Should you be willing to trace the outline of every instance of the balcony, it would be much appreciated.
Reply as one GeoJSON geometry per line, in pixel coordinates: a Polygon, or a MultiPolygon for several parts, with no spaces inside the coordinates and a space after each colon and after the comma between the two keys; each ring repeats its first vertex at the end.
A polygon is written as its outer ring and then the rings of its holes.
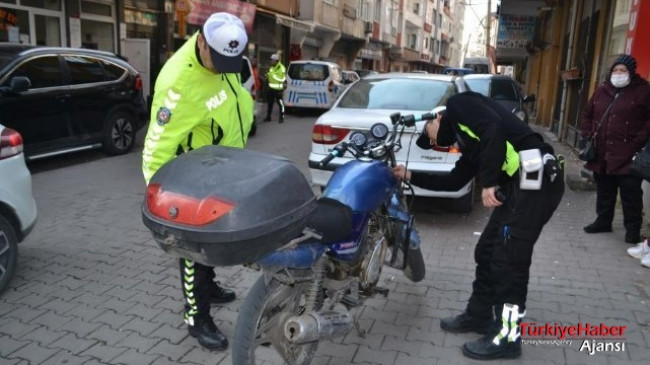
{"type": "Polygon", "coordinates": [[[291,16],[296,16],[299,12],[299,0],[251,0],[249,2],[258,6],[263,9],[264,9],[284,14],[291,16]]]}

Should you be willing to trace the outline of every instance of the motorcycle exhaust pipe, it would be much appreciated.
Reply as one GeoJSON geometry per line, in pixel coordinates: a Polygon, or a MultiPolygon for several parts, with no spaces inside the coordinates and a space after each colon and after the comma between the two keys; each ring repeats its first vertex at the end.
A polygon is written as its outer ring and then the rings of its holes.
{"type": "Polygon", "coordinates": [[[323,339],[332,339],[346,334],[350,332],[354,325],[352,316],[348,312],[327,311],[323,312],[309,313],[299,316],[295,316],[290,318],[285,322],[284,331],[285,336],[290,342],[298,344],[317,341],[323,339]]]}

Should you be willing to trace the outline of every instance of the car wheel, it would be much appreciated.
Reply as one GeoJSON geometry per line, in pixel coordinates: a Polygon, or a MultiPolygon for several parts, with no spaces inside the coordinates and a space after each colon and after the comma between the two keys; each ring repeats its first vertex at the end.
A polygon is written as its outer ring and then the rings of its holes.
{"type": "Polygon", "coordinates": [[[4,291],[8,285],[12,277],[16,267],[17,255],[17,238],[14,229],[4,217],[0,215],[0,294],[4,291]]]}
{"type": "Polygon", "coordinates": [[[104,128],[103,147],[107,154],[116,155],[127,153],[133,147],[135,138],[135,125],[133,117],[131,114],[125,111],[116,111],[111,113],[106,120],[104,128]]]}
{"type": "Polygon", "coordinates": [[[454,200],[454,209],[456,212],[466,214],[471,212],[473,208],[474,202],[475,182],[472,182],[469,192],[465,195],[461,197],[454,200]]]}

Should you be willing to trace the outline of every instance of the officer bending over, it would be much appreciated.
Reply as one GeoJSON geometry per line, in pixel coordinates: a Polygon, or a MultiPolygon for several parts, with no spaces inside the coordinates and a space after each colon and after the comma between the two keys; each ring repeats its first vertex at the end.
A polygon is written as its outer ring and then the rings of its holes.
{"type": "Polygon", "coordinates": [[[408,171],[401,164],[393,169],[397,177],[409,180],[414,185],[430,190],[457,191],[477,175],[482,185],[482,199],[484,206],[495,208],[475,247],[476,274],[470,298],[466,310],[458,316],[440,320],[442,330],[457,333],[471,331],[486,335],[479,340],[465,343],[462,347],[463,355],[476,359],[516,358],[521,355],[520,323],[525,314],[525,306],[533,248],[544,226],[549,220],[558,206],[564,191],[563,172],[551,146],[513,114],[495,101],[475,92],[465,92],[453,96],[448,100],[446,110],[427,124],[417,143],[422,149],[429,149],[432,145],[450,146],[458,142],[462,155],[449,175],[432,175],[422,172],[408,171]]]}

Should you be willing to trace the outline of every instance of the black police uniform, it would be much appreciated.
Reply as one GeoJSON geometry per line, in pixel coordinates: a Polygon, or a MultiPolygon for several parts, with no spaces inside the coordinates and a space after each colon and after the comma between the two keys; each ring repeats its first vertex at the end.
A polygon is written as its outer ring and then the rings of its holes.
{"type": "MultiPolygon", "coordinates": [[[[517,152],[530,149],[539,149],[542,155],[554,153],[552,147],[544,142],[543,138],[500,104],[478,93],[466,92],[450,97],[440,126],[437,143],[442,146],[449,146],[455,142],[459,144],[462,154],[450,174],[433,176],[422,172],[411,172],[411,183],[426,189],[444,191],[454,191],[461,188],[477,175],[482,187],[500,187],[501,193],[505,195],[504,204],[495,208],[475,248],[476,273],[472,293],[465,313],[470,319],[470,326],[465,329],[485,333],[489,331],[486,337],[474,343],[466,343],[463,348],[465,355],[480,359],[520,356],[519,328],[502,327],[501,315],[514,315],[519,318],[508,318],[508,322],[520,323],[524,313],[533,247],[545,225],[552,216],[562,198],[564,190],[563,174],[555,159],[550,159],[546,171],[553,172],[555,176],[544,176],[540,190],[520,190],[519,170],[510,175],[501,168],[509,157],[506,148],[508,141],[517,152]],[[492,326],[493,310],[497,317],[492,326]]],[[[425,148],[428,143],[427,136],[422,136],[417,144],[425,148]]],[[[453,331],[464,332],[463,328],[449,328],[453,331]]]]}

